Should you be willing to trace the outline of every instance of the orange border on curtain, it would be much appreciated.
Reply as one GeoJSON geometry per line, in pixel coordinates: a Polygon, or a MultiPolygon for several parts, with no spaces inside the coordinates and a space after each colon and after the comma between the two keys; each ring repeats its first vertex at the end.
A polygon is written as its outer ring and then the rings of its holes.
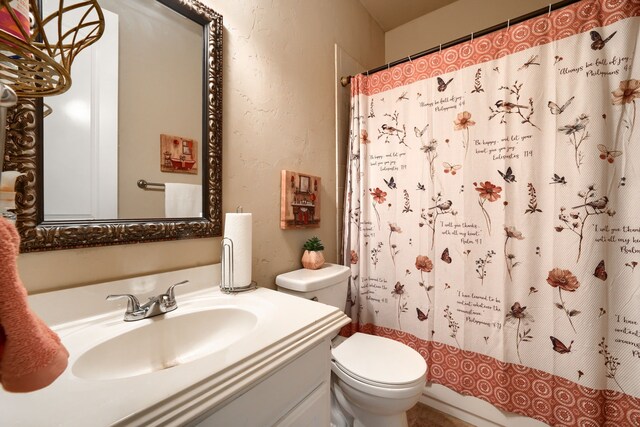
{"type": "Polygon", "coordinates": [[[358,331],[364,333],[390,338],[405,344],[417,351],[425,358],[428,367],[427,381],[445,386],[465,396],[472,396],[483,400],[504,411],[531,417],[554,426],[591,426],[595,422],[600,426],[620,427],[625,426],[640,426],[640,399],[613,390],[598,390],[583,386],[559,376],[526,366],[503,362],[488,356],[433,341],[427,341],[405,332],[369,324],[351,325],[342,328],[341,335],[347,336],[358,331]]]}
{"type": "Polygon", "coordinates": [[[380,93],[398,87],[500,58],[504,56],[589,31],[594,28],[609,25],[623,19],[640,15],[640,3],[636,1],[619,0],[615,1],[584,0],[553,12],[549,15],[543,15],[510,27],[420,58],[406,62],[368,76],[358,75],[356,79],[362,79],[361,84],[355,85],[352,79],[352,96],[356,87],[358,92],[367,95],[380,93]]]}

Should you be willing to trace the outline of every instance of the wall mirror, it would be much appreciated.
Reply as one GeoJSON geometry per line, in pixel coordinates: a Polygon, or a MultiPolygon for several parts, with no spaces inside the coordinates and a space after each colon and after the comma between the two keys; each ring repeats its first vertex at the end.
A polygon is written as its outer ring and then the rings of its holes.
{"type": "MultiPolygon", "coordinates": [[[[23,173],[16,185],[17,226],[22,236],[21,252],[215,236],[221,235],[222,173],[222,16],[196,0],[100,0],[105,16],[105,36],[96,43],[93,51],[83,51],[74,62],[71,90],[59,96],[40,99],[21,99],[9,116],[4,170],[16,170],[23,173]],[[139,180],[160,184],[140,188],[139,180]]],[[[48,2],[57,4],[58,0],[43,0],[45,14],[48,2]]]]}

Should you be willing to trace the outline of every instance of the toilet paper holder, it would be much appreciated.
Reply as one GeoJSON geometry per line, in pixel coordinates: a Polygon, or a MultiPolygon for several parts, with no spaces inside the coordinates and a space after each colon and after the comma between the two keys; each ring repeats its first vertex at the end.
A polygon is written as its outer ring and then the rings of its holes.
{"type": "Polygon", "coordinates": [[[220,286],[220,290],[225,293],[238,293],[257,289],[257,284],[255,281],[251,281],[248,285],[237,287],[234,283],[234,271],[233,246],[233,240],[227,237],[224,237],[221,242],[221,266],[222,274],[220,286]]]}

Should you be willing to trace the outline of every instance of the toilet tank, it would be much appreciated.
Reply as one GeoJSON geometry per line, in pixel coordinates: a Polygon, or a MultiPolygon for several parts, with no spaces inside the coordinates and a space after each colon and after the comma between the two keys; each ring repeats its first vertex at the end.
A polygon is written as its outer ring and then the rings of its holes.
{"type": "Polygon", "coordinates": [[[350,269],[345,266],[327,263],[317,270],[301,269],[281,274],[276,277],[276,283],[278,291],[313,300],[336,307],[344,311],[350,274],[350,269]]]}

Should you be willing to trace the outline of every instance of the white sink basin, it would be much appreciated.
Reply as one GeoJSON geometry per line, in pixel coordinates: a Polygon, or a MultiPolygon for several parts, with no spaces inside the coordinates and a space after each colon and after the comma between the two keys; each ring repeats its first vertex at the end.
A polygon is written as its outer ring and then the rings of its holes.
{"type": "Polygon", "coordinates": [[[73,374],[80,378],[94,380],[109,380],[132,377],[166,369],[179,365],[191,362],[224,349],[236,342],[253,330],[259,318],[250,311],[236,307],[218,307],[201,311],[181,313],[177,310],[168,315],[127,323],[134,329],[125,331],[106,340],[90,348],[78,357],[72,367],[73,374]]]}

